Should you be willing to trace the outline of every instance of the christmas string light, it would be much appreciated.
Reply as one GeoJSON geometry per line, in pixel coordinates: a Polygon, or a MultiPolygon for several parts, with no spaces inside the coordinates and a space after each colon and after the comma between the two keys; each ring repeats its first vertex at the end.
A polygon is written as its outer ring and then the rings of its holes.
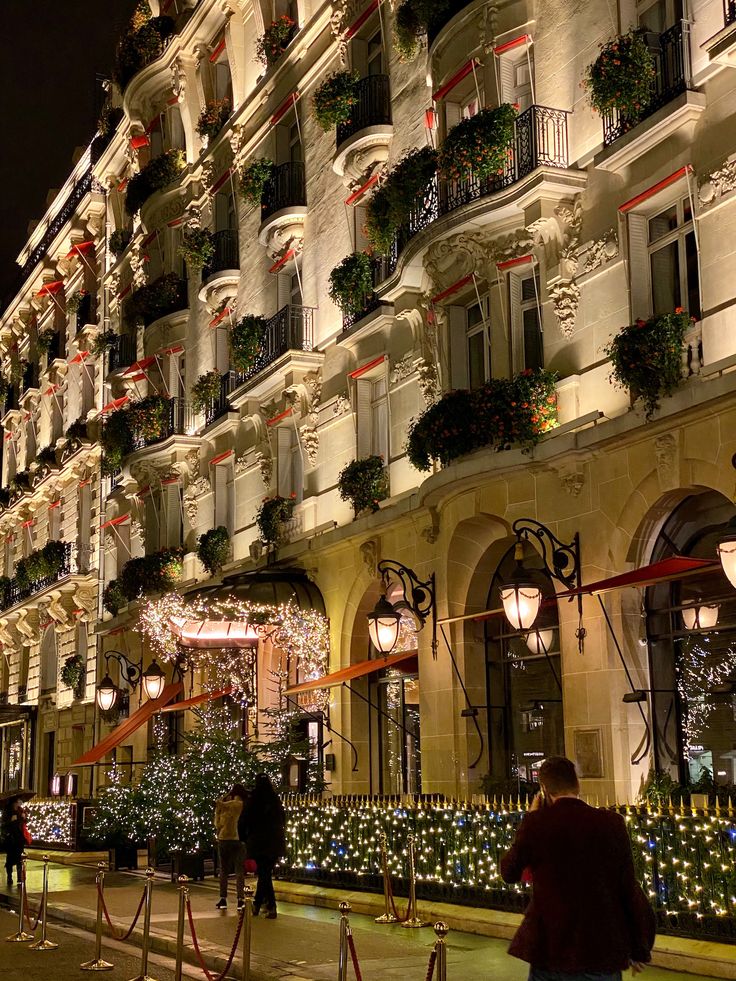
{"type": "Polygon", "coordinates": [[[69,848],[73,847],[73,835],[76,807],[76,802],[67,798],[55,797],[47,799],[36,799],[23,805],[26,816],[28,830],[34,842],[45,845],[69,848]]]}

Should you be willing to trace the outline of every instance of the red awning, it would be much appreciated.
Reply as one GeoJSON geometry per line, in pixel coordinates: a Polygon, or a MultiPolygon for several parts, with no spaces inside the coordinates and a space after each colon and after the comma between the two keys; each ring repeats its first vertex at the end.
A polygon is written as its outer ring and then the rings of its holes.
{"type": "Polygon", "coordinates": [[[156,357],[167,355],[172,355],[180,353],[184,351],[183,345],[175,345],[165,348],[164,348],[157,352],[156,357]]]}
{"type": "Polygon", "coordinates": [[[148,356],[137,361],[123,372],[123,377],[129,376],[145,370],[156,361],[155,356],[148,356]]]}
{"type": "Polygon", "coordinates": [[[36,296],[52,295],[60,291],[64,284],[64,280],[60,280],[48,283],[41,287],[36,296]]]}
{"type": "Polygon", "coordinates": [[[109,753],[136,732],[139,728],[150,720],[152,716],[176,697],[183,688],[181,681],[166,686],[160,698],[156,700],[150,700],[143,704],[130,716],[114,729],[111,733],[72,763],[70,767],[93,765],[99,762],[109,753]]]}
{"type": "Polygon", "coordinates": [[[258,629],[245,621],[189,620],[170,618],[171,628],[181,646],[195,649],[226,648],[248,648],[257,645],[259,638],[258,629]]]}
{"type": "Polygon", "coordinates": [[[400,652],[383,658],[378,658],[360,662],[317,679],[310,680],[286,689],[285,694],[291,695],[313,690],[337,686],[349,681],[401,664],[407,665],[411,661],[417,661],[417,650],[400,652]]]}
{"type": "Polygon", "coordinates": [[[224,318],[232,313],[231,307],[226,306],[223,310],[216,315],[209,323],[209,327],[212,328],[217,327],[224,318]]]}
{"type": "Polygon", "coordinates": [[[73,245],[71,249],[66,256],[67,259],[71,258],[76,255],[80,255],[92,248],[95,244],[93,240],[89,240],[84,242],[73,245]]]}
{"type": "Polygon", "coordinates": [[[68,361],[68,365],[77,364],[81,364],[84,360],[90,356],[90,351],[81,351],[68,361]]]}
{"type": "Polygon", "coordinates": [[[226,688],[211,692],[206,692],[182,701],[170,704],[160,710],[161,713],[174,712],[195,707],[209,701],[213,701],[219,698],[232,694],[233,689],[227,686],[226,688]]]}
{"type": "Polygon", "coordinates": [[[105,405],[102,409],[100,414],[103,415],[109,412],[117,410],[130,399],[127,395],[113,400],[105,405]]]}

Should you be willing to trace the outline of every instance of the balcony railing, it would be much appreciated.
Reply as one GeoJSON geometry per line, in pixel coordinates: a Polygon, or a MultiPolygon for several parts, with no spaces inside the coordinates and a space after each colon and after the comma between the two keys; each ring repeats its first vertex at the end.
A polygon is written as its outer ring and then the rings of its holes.
{"type": "Polygon", "coordinates": [[[237,372],[237,382],[239,386],[249,380],[282,355],[291,350],[313,350],[313,308],[297,305],[287,305],[279,310],[267,323],[265,333],[252,367],[246,372],[237,372]]]}
{"type": "Polygon", "coordinates": [[[644,38],[655,62],[655,75],[652,81],[650,96],[646,103],[635,116],[628,116],[614,109],[603,114],[603,138],[604,146],[609,146],[643,120],[650,116],[689,88],[691,74],[690,66],[689,36],[684,27],[685,22],[679,22],[661,34],[647,33],[644,38]]]}
{"type": "Polygon", "coordinates": [[[180,397],[174,397],[167,400],[167,409],[161,429],[155,436],[147,438],[140,435],[134,439],[134,450],[153,445],[164,441],[173,435],[181,435],[187,433],[192,425],[192,414],[190,404],[180,397]]]}
{"type": "Polygon", "coordinates": [[[357,86],[357,101],[351,108],[351,118],[347,122],[338,124],[336,132],[336,143],[338,147],[359,131],[371,126],[388,125],[392,123],[390,92],[390,81],[388,75],[372,75],[361,80],[357,86]]]}
{"type": "Polygon", "coordinates": [[[275,168],[272,176],[266,184],[261,199],[261,220],[265,221],[278,211],[297,206],[306,206],[306,185],[304,164],[300,162],[287,162],[275,168]]]}
{"type": "Polygon", "coordinates": [[[72,573],[72,543],[63,543],[63,555],[59,569],[53,574],[36,580],[25,586],[19,586],[15,578],[10,579],[4,586],[0,587],[0,609],[6,609],[49,587],[72,573]]]}
{"type": "Polygon", "coordinates": [[[488,178],[480,179],[473,176],[459,181],[448,181],[435,177],[430,182],[406,222],[398,231],[389,265],[392,270],[398,256],[410,239],[437,219],[469,203],[507,188],[541,167],[564,169],[568,167],[567,111],[537,105],[533,105],[517,117],[515,124],[515,135],[503,171],[488,178]]]}
{"type": "Polygon", "coordinates": [[[94,314],[93,297],[91,293],[85,293],[81,298],[76,314],[76,330],[79,331],[86,325],[95,323],[96,318],[94,314]]]}
{"type": "Polygon", "coordinates": [[[382,281],[386,279],[392,270],[390,262],[386,257],[375,257],[372,268],[372,279],[373,289],[363,297],[362,305],[353,313],[343,315],[343,332],[351,329],[361,320],[380,306],[381,301],[375,291],[382,281]]]}
{"type": "Polygon", "coordinates": [[[205,417],[206,425],[210,425],[217,419],[226,413],[230,409],[229,398],[230,394],[238,387],[240,374],[234,370],[230,370],[220,374],[220,390],[216,398],[211,401],[205,413],[205,417]]]}
{"type": "Polygon", "coordinates": [[[724,25],[727,26],[736,22],[736,0],[724,0],[724,25]]]}
{"type": "Polygon", "coordinates": [[[108,370],[110,373],[127,368],[134,364],[137,358],[137,337],[133,334],[123,334],[116,337],[111,348],[109,350],[108,359],[108,370]]]}
{"type": "Polygon", "coordinates": [[[202,272],[202,280],[206,281],[209,277],[224,270],[239,270],[239,238],[237,229],[224,229],[213,234],[212,238],[214,249],[212,258],[202,272]]]}

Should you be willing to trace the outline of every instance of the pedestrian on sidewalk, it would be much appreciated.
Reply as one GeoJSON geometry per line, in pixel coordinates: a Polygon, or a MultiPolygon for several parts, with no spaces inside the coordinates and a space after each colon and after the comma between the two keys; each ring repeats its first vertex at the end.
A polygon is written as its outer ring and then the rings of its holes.
{"type": "Polygon", "coordinates": [[[621,981],[621,972],[630,968],[636,975],[651,958],[656,923],[653,910],[636,878],[630,841],[623,817],[609,810],[591,807],[579,798],[580,790],[574,763],[563,757],[549,757],[539,769],[540,791],[520,824],[512,848],[500,859],[500,873],[506,883],[520,882],[526,869],[530,873],[533,892],[523,920],[508,950],[514,956],[530,963],[529,981],[621,981]]]}
{"type": "Polygon", "coordinates": [[[239,912],[244,908],[244,848],[239,836],[239,823],[243,810],[247,792],[241,784],[235,784],[227,795],[215,803],[215,825],[217,836],[220,898],[216,905],[217,909],[227,909],[228,876],[234,872],[236,876],[236,891],[239,912]]]}
{"type": "Polygon", "coordinates": [[[244,817],[244,823],[247,830],[247,840],[246,845],[248,857],[256,861],[257,869],[257,884],[254,903],[254,914],[258,915],[263,906],[268,919],[275,919],[277,915],[276,901],[272,878],[274,866],[285,851],[285,810],[267,774],[257,774],[255,781],[253,793],[247,805],[244,817]]]}
{"type": "Polygon", "coordinates": [[[13,886],[13,868],[16,869],[18,885],[20,884],[22,873],[22,858],[24,854],[26,842],[26,820],[24,810],[18,797],[8,800],[4,806],[2,818],[2,830],[3,846],[6,852],[5,866],[8,886],[13,886]]]}

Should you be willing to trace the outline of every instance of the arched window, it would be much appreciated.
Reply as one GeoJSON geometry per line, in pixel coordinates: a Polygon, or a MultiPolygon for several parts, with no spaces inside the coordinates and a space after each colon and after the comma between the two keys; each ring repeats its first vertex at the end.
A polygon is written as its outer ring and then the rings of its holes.
{"type": "MultiPolygon", "coordinates": [[[[645,598],[646,627],[649,649],[652,698],[654,769],[670,771],[681,783],[694,784],[700,781],[728,784],[736,783],[736,701],[731,691],[736,674],[736,593],[717,564],[711,570],[676,581],[648,587],[645,598]]],[[[677,554],[712,560],[717,558],[716,546],[726,524],[736,513],[734,505],[718,492],[708,491],[688,496],[673,511],[660,530],[650,560],[654,562],[677,554]]]]}
{"type": "MultiPolygon", "coordinates": [[[[533,571],[544,596],[534,631],[521,633],[512,629],[504,615],[496,615],[486,621],[486,646],[489,776],[487,790],[494,792],[531,793],[537,781],[538,766],[547,756],[564,754],[564,736],[558,619],[554,584],[543,570],[542,558],[531,546],[525,544],[524,567],[533,571]]],[[[511,576],[515,568],[514,549],[512,545],[501,560],[491,582],[487,608],[493,610],[501,609],[500,588],[511,576]]]]}

